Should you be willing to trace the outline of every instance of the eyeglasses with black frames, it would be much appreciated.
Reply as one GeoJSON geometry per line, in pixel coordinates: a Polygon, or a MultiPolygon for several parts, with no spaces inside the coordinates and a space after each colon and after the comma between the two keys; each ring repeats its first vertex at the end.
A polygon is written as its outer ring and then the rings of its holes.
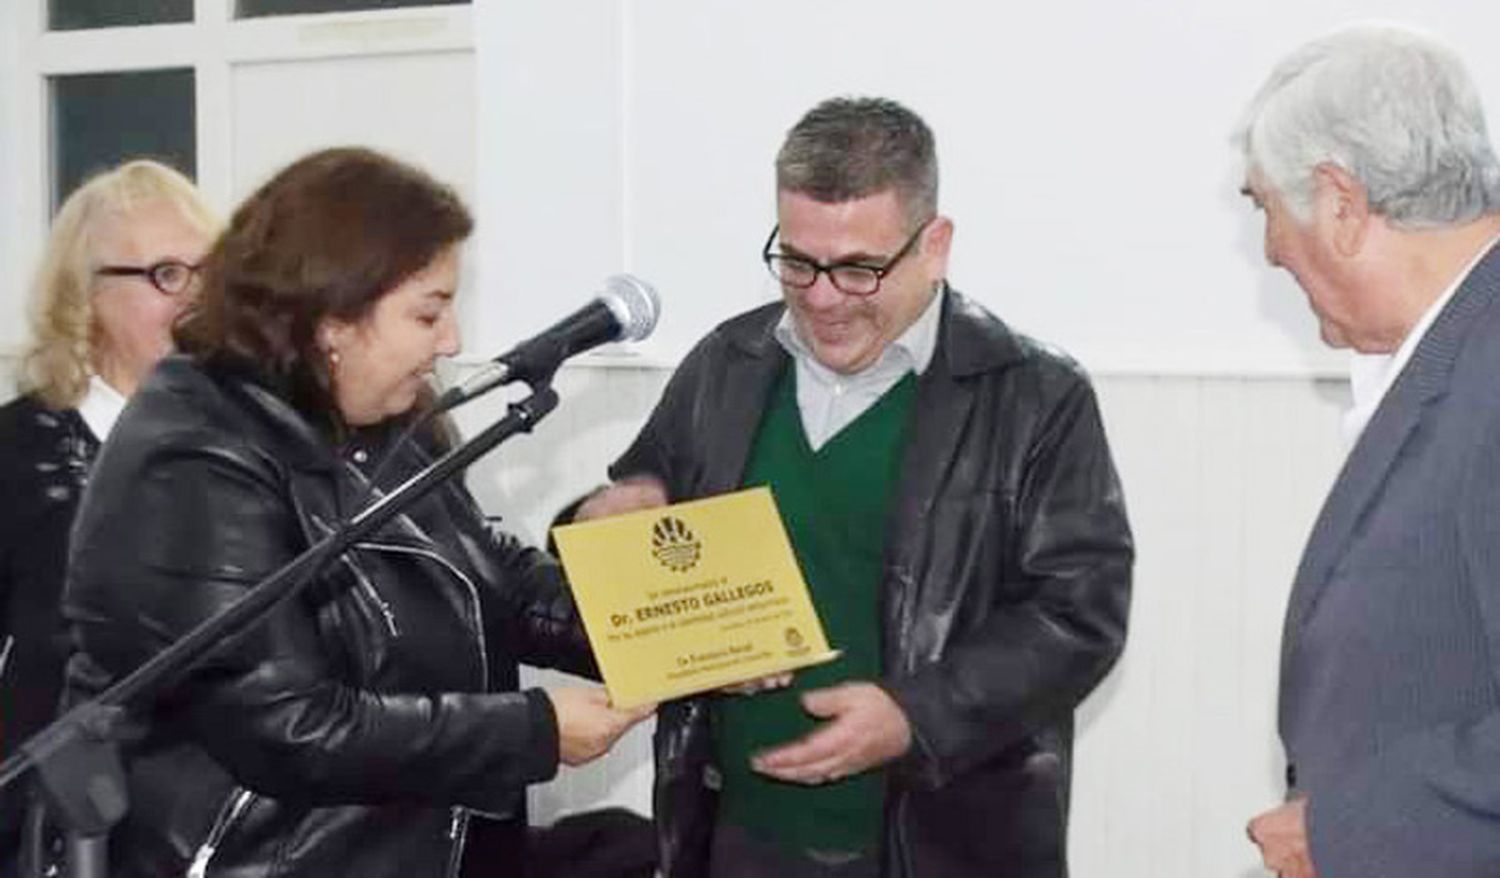
{"type": "Polygon", "coordinates": [[[126,277],[143,277],[159,291],[168,296],[176,296],[184,294],[194,286],[200,266],[185,263],[177,260],[166,259],[145,267],[116,265],[106,265],[97,269],[95,273],[101,276],[126,277]]]}
{"type": "Polygon", "coordinates": [[[879,291],[882,281],[914,248],[923,233],[933,221],[934,217],[923,222],[897,252],[879,265],[851,262],[842,262],[825,265],[803,257],[772,252],[771,248],[779,232],[779,224],[774,226],[763,247],[762,258],[772,276],[785,286],[798,289],[807,289],[815,284],[819,274],[826,273],[835,287],[845,294],[864,297],[873,295],[879,291]]]}

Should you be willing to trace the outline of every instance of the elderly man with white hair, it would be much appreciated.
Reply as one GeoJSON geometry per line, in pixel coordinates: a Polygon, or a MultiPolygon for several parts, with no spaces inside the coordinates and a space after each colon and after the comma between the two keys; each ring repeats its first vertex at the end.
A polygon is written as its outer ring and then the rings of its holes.
{"type": "Polygon", "coordinates": [[[1356,387],[1356,410],[1369,414],[1311,534],[1295,579],[1283,635],[1279,727],[1287,755],[1288,801],[1252,820],[1248,829],[1268,868],[1287,878],[1474,878],[1500,876],[1500,245],[1500,172],[1474,87],[1455,53],[1427,36],[1394,26],[1359,26],[1316,40],[1283,60],[1253,100],[1241,138],[1247,165],[1245,192],[1264,213],[1267,262],[1290,271],[1306,294],[1325,343],[1384,358],[1378,380],[1356,387]]]}

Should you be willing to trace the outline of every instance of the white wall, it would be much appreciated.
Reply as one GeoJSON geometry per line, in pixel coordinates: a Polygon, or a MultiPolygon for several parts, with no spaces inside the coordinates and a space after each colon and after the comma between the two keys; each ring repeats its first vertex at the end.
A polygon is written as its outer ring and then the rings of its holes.
{"type": "Polygon", "coordinates": [[[17,20],[13,4],[0,4],[0,358],[11,354],[25,336],[24,290],[27,277],[26,253],[21,245],[22,231],[27,219],[18,208],[18,157],[23,135],[17,85],[21,78],[25,33],[17,20]]]}
{"type": "Polygon", "coordinates": [[[1354,18],[1395,17],[1427,26],[1454,42],[1486,89],[1492,119],[1500,112],[1500,56],[1492,50],[1500,6],[1468,0],[1260,0],[1237,3],[1146,0],[1084,0],[1027,4],[848,0],[705,3],[694,0],[485,3],[475,10],[481,66],[480,154],[501,159],[482,168],[480,243],[503,267],[484,284],[496,292],[475,337],[489,350],[545,324],[564,302],[581,301],[604,274],[626,268],[655,281],[665,301],[661,328],[641,349],[649,359],[670,363],[719,318],[776,295],[757,254],[774,220],[772,161],[783,132],[816,101],[840,93],[888,94],[922,113],[936,130],[943,179],[942,208],[957,223],[951,279],[1024,329],[1065,348],[1095,370],[1190,374],[1332,374],[1343,360],[1319,347],[1300,294],[1287,278],[1261,270],[1260,220],[1238,194],[1243,172],[1230,140],[1240,113],[1276,59],[1311,36],[1354,18]]]}

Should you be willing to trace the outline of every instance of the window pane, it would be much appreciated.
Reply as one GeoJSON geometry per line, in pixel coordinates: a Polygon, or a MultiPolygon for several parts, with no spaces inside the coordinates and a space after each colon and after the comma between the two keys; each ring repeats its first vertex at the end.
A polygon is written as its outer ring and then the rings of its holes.
{"type": "Polygon", "coordinates": [[[90,175],[132,158],[155,158],[193,177],[196,166],[194,73],[192,68],[135,72],[60,76],[51,78],[53,127],[54,209],[81,182],[90,175]]]}
{"type": "Polygon", "coordinates": [[[64,30],[184,22],[193,21],[193,0],[49,0],[49,29],[64,30]]]}
{"type": "Polygon", "coordinates": [[[251,17],[292,14],[339,12],[424,6],[456,5],[467,4],[471,0],[238,0],[236,14],[240,17],[251,17]]]}

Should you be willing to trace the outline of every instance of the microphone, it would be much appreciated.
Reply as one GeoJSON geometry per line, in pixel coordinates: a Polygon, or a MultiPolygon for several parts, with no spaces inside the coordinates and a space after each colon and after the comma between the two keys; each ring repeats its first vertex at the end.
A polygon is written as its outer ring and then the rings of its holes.
{"type": "Polygon", "coordinates": [[[534,387],[549,381],[562,362],[572,356],[611,341],[634,341],[646,338],[654,330],[660,311],[659,296],[650,284],[632,275],[619,273],[606,279],[603,290],[595,299],[540,333],[520,343],[438,398],[436,407],[441,412],[470,400],[500,385],[520,381],[534,387]]]}

